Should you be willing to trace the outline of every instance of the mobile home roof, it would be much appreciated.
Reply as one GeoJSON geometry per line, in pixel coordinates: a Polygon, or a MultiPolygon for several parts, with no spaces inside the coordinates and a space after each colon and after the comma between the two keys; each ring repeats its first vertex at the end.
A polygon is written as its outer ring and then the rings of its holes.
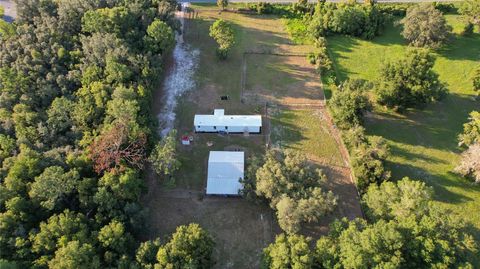
{"type": "Polygon", "coordinates": [[[244,152],[220,151],[211,151],[209,156],[208,167],[207,189],[206,194],[231,195],[238,195],[238,192],[242,187],[239,179],[244,177],[244,152]]]}
{"type": "Polygon", "coordinates": [[[194,120],[194,125],[197,126],[255,126],[262,127],[262,120],[260,115],[195,115],[194,120]]]}

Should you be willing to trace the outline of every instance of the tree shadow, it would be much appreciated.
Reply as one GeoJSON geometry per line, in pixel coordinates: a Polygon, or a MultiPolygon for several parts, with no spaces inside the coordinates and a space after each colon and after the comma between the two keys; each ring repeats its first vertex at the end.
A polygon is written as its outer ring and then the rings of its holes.
{"type": "Polygon", "coordinates": [[[417,109],[412,109],[403,114],[399,114],[389,111],[377,111],[367,118],[366,125],[368,134],[381,136],[388,140],[403,144],[428,148],[459,153],[457,135],[463,131],[463,123],[467,122],[469,113],[479,107],[477,103],[471,96],[451,93],[440,102],[427,105],[423,110],[417,109]]]}
{"type": "Polygon", "coordinates": [[[448,164],[448,162],[437,157],[432,156],[428,156],[422,153],[418,153],[406,150],[405,148],[400,147],[390,143],[389,148],[392,155],[398,156],[404,159],[411,160],[417,160],[430,163],[443,164],[448,164]]]}
{"type": "Polygon", "coordinates": [[[271,119],[271,123],[272,127],[271,136],[272,143],[277,146],[287,148],[292,148],[292,144],[298,143],[306,138],[299,129],[297,125],[293,124],[299,117],[294,113],[287,113],[281,110],[279,115],[275,116],[271,119]]]}
{"type": "Polygon", "coordinates": [[[395,180],[399,180],[405,177],[408,177],[415,180],[419,180],[423,181],[434,188],[434,200],[441,202],[453,204],[460,204],[473,201],[473,199],[464,195],[448,190],[451,188],[464,188],[469,184],[466,180],[458,179],[458,175],[451,173],[446,175],[433,174],[420,166],[422,165],[415,166],[415,165],[386,161],[386,167],[392,171],[392,178],[395,180]]]}
{"type": "Polygon", "coordinates": [[[441,102],[427,105],[424,110],[413,109],[404,114],[399,114],[388,111],[377,111],[367,119],[366,128],[369,135],[380,135],[389,141],[392,157],[403,159],[406,163],[395,162],[391,159],[387,161],[387,167],[392,171],[394,180],[407,176],[424,181],[435,188],[435,199],[441,202],[459,204],[471,201],[473,199],[455,191],[455,188],[480,194],[480,186],[472,187],[468,181],[453,173],[445,170],[450,168],[453,164],[454,159],[452,153],[458,154],[463,150],[458,147],[457,135],[462,132],[464,122],[468,121],[468,114],[473,110],[478,108],[478,104],[469,95],[450,94],[441,102]]]}
{"type": "Polygon", "coordinates": [[[402,28],[401,26],[397,24],[397,21],[402,18],[398,17],[395,17],[394,19],[386,23],[386,24],[383,30],[379,36],[377,36],[371,40],[371,42],[380,45],[384,46],[399,45],[406,45],[406,41],[403,38],[401,34],[402,28]]]}
{"type": "Polygon", "coordinates": [[[467,60],[476,61],[480,60],[480,33],[474,33],[469,36],[463,36],[459,34],[455,34],[449,42],[442,47],[436,50],[438,54],[450,60],[467,60]]]}

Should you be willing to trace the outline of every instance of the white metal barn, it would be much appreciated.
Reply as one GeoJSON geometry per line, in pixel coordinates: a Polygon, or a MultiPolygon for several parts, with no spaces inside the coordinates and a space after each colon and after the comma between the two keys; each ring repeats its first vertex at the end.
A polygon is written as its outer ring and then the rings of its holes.
{"type": "Polygon", "coordinates": [[[239,195],[238,191],[242,189],[242,184],[238,181],[244,177],[244,152],[228,151],[209,151],[208,170],[206,194],[209,195],[239,195]]]}
{"type": "Polygon", "coordinates": [[[215,109],[213,115],[195,115],[194,120],[195,132],[209,132],[213,133],[217,132],[234,133],[261,133],[262,121],[261,115],[224,115],[224,109],[215,109]]]}

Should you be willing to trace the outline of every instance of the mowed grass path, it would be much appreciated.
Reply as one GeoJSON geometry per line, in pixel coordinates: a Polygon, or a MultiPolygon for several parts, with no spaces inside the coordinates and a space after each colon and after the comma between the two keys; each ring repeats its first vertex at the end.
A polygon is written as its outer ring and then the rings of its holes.
{"type": "MultiPolygon", "coordinates": [[[[376,106],[374,115],[368,119],[366,126],[368,134],[382,136],[387,139],[391,148],[391,156],[388,161],[388,166],[392,171],[394,180],[406,176],[424,181],[435,188],[435,197],[438,203],[459,213],[467,219],[472,221],[476,227],[480,230],[480,187],[456,175],[452,171],[459,160],[461,149],[457,147],[457,136],[462,130],[462,124],[467,121],[468,115],[472,110],[479,110],[480,103],[474,100],[471,78],[476,67],[480,66],[480,34],[476,34],[471,37],[463,37],[458,34],[464,26],[460,16],[454,15],[447,15],[447,20],[454,28],[455,36],[449,45],[442,49],[435,52],[437,58],[434,68],[440,76],[441,81],[447,84],[450,94],[445,99],[438,103],[429,105],[422,111],[412,111],[404,115],[397,114],[376,106]]],[[[399,27],[389,26],[383,35],[371,41],[367,41],[349,37],[337,36],[328,39],[329,47],[339,74],[339,79],[356,78],[372,80],[378,78],[380,65],[385,61],[394,60],[402,57],[408,48],[401,36],[399,27]]]]}

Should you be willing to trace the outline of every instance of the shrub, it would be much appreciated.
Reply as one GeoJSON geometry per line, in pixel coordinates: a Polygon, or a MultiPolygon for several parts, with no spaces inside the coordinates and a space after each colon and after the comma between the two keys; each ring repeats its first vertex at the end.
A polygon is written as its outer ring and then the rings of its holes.
{"type": "Polygon", "coordinates": [[[467,0],[462,3],[462,4],[459,10],[459,12],[468,18],[469,22],[480,27],[480,1],[476,0],[467,0]]]}
{"type": "Polygon", "coordinates": [[[294,18],[290,19],[285,20],[286,29],[291,39],[297,44],[309,44],[311,39],[307,28],[307,25],[304,19],[294,18]]]}
{"type": "Polygon", "coordinates": [[[217,0],[217,6],[223,10],[226,10],[224,9],[228,6],[229,2],[228,0],[217,0]]]}
{"type": "Polygon", "coordinates": [[[408,8],[417,4],[413,3],[399,3],[391,4],[383,3],[379,5],[377,5],[377,7],[382,13],[392,15],[390,16],[403,17],[406,15],[407,11],[408,8]]]}
{"type": "Polygon", "coordinates": [[[274,9],[273,8],[272,4],[264,2],[261,2],[256,5],[256,10],[258,14],[272,14],[274,9]]]}
{"type": "Polygon", "coordinates": [[[159,175],[170,176],[176,171],[180,168],[180,162],[177,158],[176,153],[176,130],[173,130],[157,144],[151,153],[148,159],[152,165],[155,171],[159,175]]]}
{"type": "Polygon", "coordinates": [[[405,18],[401,20],[403,27],[402,36],[407,40],[410,45],[417,47],[432,47],[434,48],[439,47],[445,43],[451,33],[452,28],[447,23],[441,12],[436,9],[433,5],[427,3],[413,6],[407,10],[407,13],[405,18]]]}
{"type": "Polygon", "coordinates": [[[458,136],[459,144],[459,146],[467,146],[467,147],[475,143],[480,143],[480,112],[476,111],[472,111],[469,116],[469,122],[463,124],[463,133],[458,136]]]}
{"type": "Polygon", "coordinates": [[[456,6],[452,3],[445,3],[439,2],[435,2],[433,3],[435,8],[444,14],[451,13],[456,13],[458,10],[456,6]]]}
{"type": "Polygon", "coordinates": [[[468,149],[462,153],[461,163],[455,168],[455,171],[463,176],[468,178],[472,178],[476,183],[480,183],[480,143],[471,144],[468,149]]]}
{"type": "Polygon", "coordinates": [[[476,70],[474,74],[472,79],[473,89],[474,91],[479,92],[476,94],[480,95],[480,65],[476,70]]]}
{"type": "Polygon", "coordinates": [[[313,264],[313,256],[309,246],[310,239],[300,235],[290,235],[280,234],[275,238],[275,242],[269,245],[263,252],[263,264],[262,268],[311,268],[313,264]]]}
{"type": "Polygon", "coordinates": [[[363,141],[359,141],[357,146],[350,150],[352,168],[355,175],[357,187],[360,193],[364,193],[366,191],[370,184],[379,184],[390,179],[391,172],[385,169],[385,161],[389,154],[389,149],[384,138],[376,136],[371,136],[369,137],[364,137],[363,141]]]}
{"type": "Polygon", "coordinates": [[[188,226],[184,225],[177,227],[176,231],[168,242],[159,248],[157,255],[158,262],[155,266],[155,268],[190,268],[205,269],[212,268],[214,261],[212,256],[215,243],[209,233],[203,229],[197,224],[189,224],[188,226]]]}
{"type": "Polygon", "coordinates": [[[334,93],[329,102],[329,107],[334,121],[336,125],[343,129],[347,129],[357,125],[363,124],[363,117],[365,112],[371,109],[370,103],[365,93],[365,81],[359,80],[348,80],[341,85],[334,93]]]}
{"type": "Polygon", "coordinates": [[[435,59],[428,51],[420,50],[410,50],[407,54],[405,58],[385,64],[380,71],[380,80],[376,82],[376,90],[378,103],[401,112],[408,108],[419,107],[431,102],[440,100],[447,92],[445,85],[439,81],[438,74],[433,71],[433,67],[435,59]]]}
{"type": "Polygon", "coordinates": [[[230,24],[222,19],[217,19],[210,28],[210,36],[216,41],[219,46],[217,49],[217,56],[221,59],[225,59],[227,56],[229,51],[234,44],[234,34],[233,29],[230,24]]]}
{"type": "Polygon", "coordinates": [[[474,30],[474,24],[470,22],[467,22],[467,23],[464,28],[462,32],[462,35],[465,36],[471,36],[473,34],[474,30]]]}
{"type": "Polygon", "coordinates": [[[361,5],[354,3],[343,4],[319,3],[316,7],[308,25],[308,29],[314,40],[331,33],[344,34],[360,37],[366,39],[371,39],[381,33],[387,19],[377,8],[376,5],[361,5]]]}
{"type": "Polygon", "coordinates": [[[396,218],[404,218],[410,216],[414,216],[418,217],[423,215],[428,212],[428,207],[433,195],[433,189],[427,186],[424,182],[412,180],[408,178],[404,178],[396,183],[390,182],[385,182],[380,185],[372,184],[362,199],[366,208],[366,212],[370,220],[378,220],[382,219],[389,220],[396,218]]]}

